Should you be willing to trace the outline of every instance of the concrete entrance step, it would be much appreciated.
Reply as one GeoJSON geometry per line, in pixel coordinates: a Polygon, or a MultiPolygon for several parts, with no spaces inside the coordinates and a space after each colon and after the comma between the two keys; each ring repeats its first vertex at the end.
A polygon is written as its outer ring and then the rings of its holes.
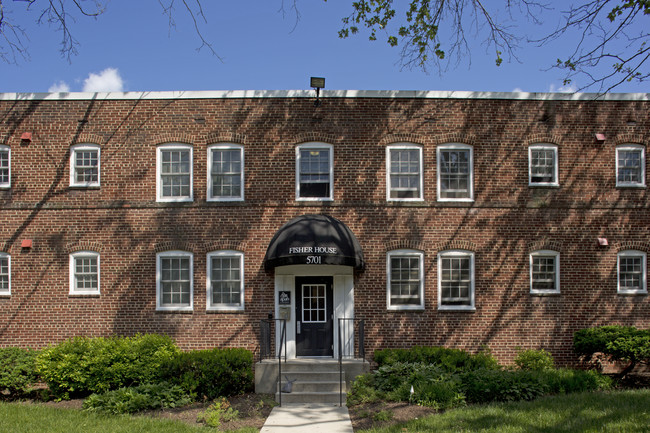
{"type": "MultiPolygon", "coordinates": [[[[282,405],[289,404],[334,404],[338,405],[340,401],[341,397],[338,391],[336,392],[330,392],[327,391],[323,392],[302,392],[282,393],[282,405]]],[[[342,400],[344,406],[346,403],[346,396],[344,393],[342,400]]],[[[280,401],[279,393],[276,393],[276,401],[280,401]]]]}

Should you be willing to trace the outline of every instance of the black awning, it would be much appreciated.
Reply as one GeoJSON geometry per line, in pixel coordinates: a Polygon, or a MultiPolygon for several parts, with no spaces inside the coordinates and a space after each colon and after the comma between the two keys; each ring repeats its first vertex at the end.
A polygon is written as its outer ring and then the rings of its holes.
{"type": "Polygon", "coordinates": [[[289,221],[276,232],[269,245],[264,260],[265,269],[269,270],[279,266],[299,264],[321,264],[353,266],[358,269],[363,269],[365,265],[362,250],[358,241],[352,232],[344,223],[333,217],[325,215],[303,215],[289,221]]]}

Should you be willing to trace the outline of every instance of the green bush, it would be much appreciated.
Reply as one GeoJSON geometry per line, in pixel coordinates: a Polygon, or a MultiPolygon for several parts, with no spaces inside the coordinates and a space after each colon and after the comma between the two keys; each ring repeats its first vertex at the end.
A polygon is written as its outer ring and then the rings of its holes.
{"type": "Polygon", "coordinates": [[[93,394],[86,399],[83,404],[83,409],[94,412],[102,412],[114,414],[131,414],[147,410],[178,407],[189,404],[193,399],[179,386],[162,383],[156,384],[148,384],[135,387],[123,388],[101,394],[93,394]]]}
{"type": "Polygon", "coordinates": [[[598,327],[583,329],[574,333],[574,350],[579,355],[591,355],[598,352],[608,353],[608,344],[616,340],[621,339],[625,340],[638,335],[648,335],[648,331],[640,331],[631,326],[625,326],[610,325],[598,327]]]}
{"type": "Polygon", "coordinates": [[[519,351],[514,361],[515,365],[522,370],[550,370],[554,369],[554,361],[552,355],[548,352],[544,350],[539,350],[530,349],[519,351]]]}
{"type": "Polygon", "coordinates": [[[93,393],[102,393],[110,390],[152,382],[159,380],[161,366],[180,351],[170,337],[151,334],[132,337],[91,338],[87,337],[76,337],[43,350],[37,358],[37,370],[55,397],[65,399],[75,396],[84,396],[93,393]]]}
{"type": "Polygon", "coordinates": [[[9,397],[13,398],[26,393],[39,381],[39,377],[36,371],[36,364],[35,362],[38,352],[34,350],[14,347],[0,348],[0,391],[8,391],[9,397]]]}
{"type": "Polygon", "coordinates": [[[538,373],[533,371],[519,370],[510,371],[506,370],[489,370],[483,369],[462,373],[460,377],[463,392],[468,403],[480,403],[501,402],[525,400],[532,400],[548,392],[548,388],[538,373]]]}
{"type": "Polygon", "coordinates": [[[197,418],[197,422],[203,422],[210,427],[217,428],[220,426],[222,421],[228,422],[237,419],[239,415],[238,411],[232,408],[226,397],[222,397],[216,401],[203,412],[199,413],[197,418]]]}
{"type": "Polygon", "coordinates": [[[347,405],[353,406],[356,405],[376,402],[380,400],[384,397],[383,393],[375,388],[375,375],[372,373],[368,373],[357,376],[352,383],[350,391],[347,394],[347,405]]]}
{"type": "Polygon", "coordinates": [[[452,349],[440,347],[434,347],[416,346],[410,349],[385,349],[376,351],[374,355],[374,359],[380,367],[386,365],[394,364],[398,362],[405,363],[416,363],[433,364],[438,366],[448,372],[456,372],[476,370],[481,368],[488,369],[498,369],[499,367],[497,362],[489,352],[483,352],[473,355],[459,349],[452,349]]]}
{"type": "Polygon", "coordinates": [[[436,382],[426,382],[422,384],[416,384],[414,387],[414,392],[411,398],[411,402],[419,405],[433,407],[440,410],[454,408],[466,405],[465,396],[462,391],[460,381],[454,378],[450,378],[436,382]]]}
{"type": "Polygon", "coordinates": [[[179,385],[188,392],[197,398],[206,398],[211,400],[221,396],[231,396],[240,394],[253,390],[254,378],[252,370],[253,358],[252,353],[248,350],[236,348],[227,349],[217,349],[182,352],[167,360],[161,369],[161,377],[171,383],[179,385]]]}

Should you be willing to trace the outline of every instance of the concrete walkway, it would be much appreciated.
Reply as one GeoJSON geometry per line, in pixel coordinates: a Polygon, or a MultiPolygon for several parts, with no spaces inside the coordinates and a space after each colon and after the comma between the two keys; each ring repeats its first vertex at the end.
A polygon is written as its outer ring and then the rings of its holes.
{"type": "Polygon", "coordinates": [[[284,404],[280,407],[275,407],[266,421],[260,433],[288,433],[292,432],[327,433],[353,433],[353,430],[347,407],[341,407],[337,404],[327,404],[306,403],[302,404],[284,404]]]}

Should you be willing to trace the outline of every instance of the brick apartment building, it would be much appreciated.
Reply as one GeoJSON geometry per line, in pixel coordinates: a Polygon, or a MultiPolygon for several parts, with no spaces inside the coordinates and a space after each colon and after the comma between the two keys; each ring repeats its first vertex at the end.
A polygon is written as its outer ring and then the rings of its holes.
{"type": "Polygon", "coordinates": [[[646,149],[650,143],[650,94],[543,94],[451,92],[324,92],[321,105],[315,105],[313,92],[291,91],[105,93],[101,94],[0,94],[0,346],[42,347],[77,335],[99,336],[162,333],[171,335],[183,349],[239,346],[259,351],[260,320],[272,316],[287,318],[288,357],[338,355],[338,318],[364,318],[367,352],[380,348],[439,345],[477,351],[487,346],[501,362],[511,362],[517,348],[548,348],[560,363],[573,363],[572,334],[578,329],[607,323],[650,327],[650,302],[647,289],[647,255],[650,251],[650,218],[646,171],[646,149]]]}

